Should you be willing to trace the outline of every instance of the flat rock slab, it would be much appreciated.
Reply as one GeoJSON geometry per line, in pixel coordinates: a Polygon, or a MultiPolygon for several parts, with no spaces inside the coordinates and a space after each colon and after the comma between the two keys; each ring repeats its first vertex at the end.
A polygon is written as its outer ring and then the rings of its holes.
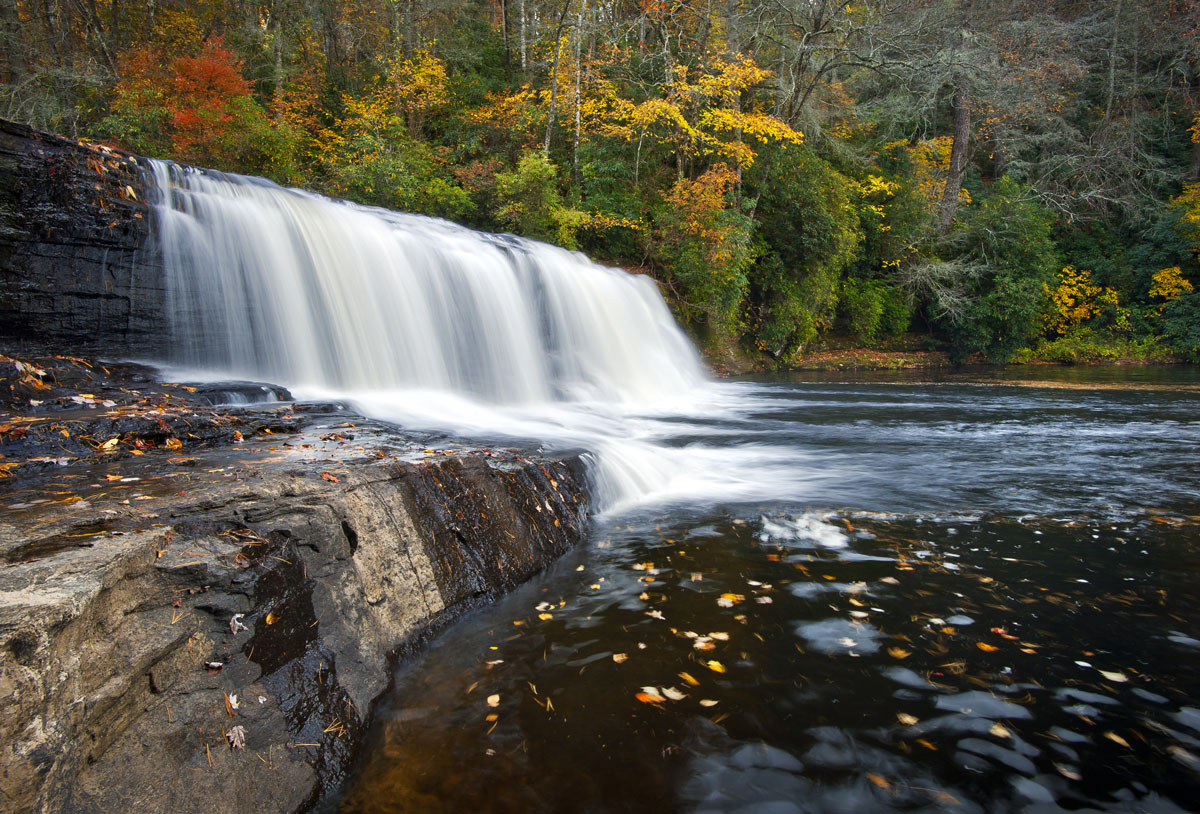
{"type": "Polygon", "coordinates": [[[588,520],[581,464],[508,450],[468,448],[409,435],[330,406],[279,402],[235,408],[216,406],[201,388],[156,383],[150,370],[70,357],[0,358],[0,393],[9,407],[0,417],[0,561],[0,745],[0,807],[12,811],[212,810],[296,811],[310,806],[345,778],[375,699],[386,689],[396,650],[434,631],[463,609],[517,585],[580,540],[588,520]]]}

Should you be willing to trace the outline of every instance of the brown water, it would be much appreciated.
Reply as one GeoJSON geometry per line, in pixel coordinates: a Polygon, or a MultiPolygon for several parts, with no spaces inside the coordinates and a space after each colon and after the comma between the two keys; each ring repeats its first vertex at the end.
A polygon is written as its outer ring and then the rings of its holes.
{"type": "Polygon", "coordinates": [[[1157,382],[1093,373],[1065,384],[883,381],[788,381],[760,385],[758,414],[704,427],[705,440],[795,451],[797,466],[814,470],[811,486],[792,503],[673,505],[599,519],[590,543],[494,606],[471,613],[397,673],[395,690],[381,705],[361,762],[335,811],[770,811],[1189,811],[1200,807],[1200,457],[1200,377],[1176,370],[1157,382]]]}

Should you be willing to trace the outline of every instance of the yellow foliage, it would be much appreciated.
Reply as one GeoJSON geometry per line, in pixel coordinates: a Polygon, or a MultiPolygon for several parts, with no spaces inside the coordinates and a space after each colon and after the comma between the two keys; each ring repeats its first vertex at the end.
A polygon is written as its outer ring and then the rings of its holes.
{"type": "Polygon", "coordinates": [[[1054,310],[1046,317],[1046,326],[1048,330],[1061,335],[1066,333],[1071,328],[1093,318],[1108,309],[1116,309],[1118,327],[1123,325],[1129,316],[1127,310],[1120,307],[1117,292],[1107,287],[1103,288],[1093,283],[1090,270],[1078,270],[1068,265],[1059,273],[1059,285],[1050,294],[1054,310]]]}
{"type": "Polygon", "coordinates": [[[1161,299],[1165,302],[1169,302],[1184,293],[1189,293],[1193,291],[1192,283],[1183,277],[1179,266],[1158,270],[1152,277],[1152,285],[1149,291],[1150,297],[1161,299]]]}
{"type": "MultiPolygon", "coordinates": [[[[910,145],[905,141],[893,142],[886,145],[885,149],[901,147],[909,153],[913,163],[913,173],[922,197],[931,211],[936,210],[944,190],[948,174],[953,140],[950,135],[921,141],[914,145],[910,145]]],[[[968,205],[971,201],[969,192],[964,188],[959,190],[958,205],[968,205]]]]}
{"type": "Polygon", "coordinates": [[[1183,213],[1182,221],[1186,229],[1190,232],[1193,250],[1200,253],[1200,183],[1185,184],[1182,194],[1171,200],[1173,204],[1182,207],[1183,213]]]}

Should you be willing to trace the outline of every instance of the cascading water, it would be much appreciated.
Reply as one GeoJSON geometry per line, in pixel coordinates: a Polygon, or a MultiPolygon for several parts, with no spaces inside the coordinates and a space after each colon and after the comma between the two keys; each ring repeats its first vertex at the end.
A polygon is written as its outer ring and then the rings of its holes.
{"type": "Polygon", "coordinates": [[[158,227],[168,273],[168,299],[178,364],[199,373],[280,383],[302,396],[345,399],[368,415],[423,429],[441,429],[469,436],[529,438],[556,448],[587,449],[601,509],[653,501],[760,495],[766,483],[785,489],[797,473],[788,456],[758,448],[747,456],[682,438],[676,417],[725,410],[738,395],[709,381],[695,350],[676,325],[652,280],[594,264],[581,255],[520,238],[482,234],[444,221],[340,202],[267,182],[154,162],[158,227]]]}

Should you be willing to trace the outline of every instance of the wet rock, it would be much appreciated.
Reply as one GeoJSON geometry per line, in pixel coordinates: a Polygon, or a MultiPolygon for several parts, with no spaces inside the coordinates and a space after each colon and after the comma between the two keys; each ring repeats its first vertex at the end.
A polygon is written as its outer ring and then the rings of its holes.
{"type": "Polygon", "coordinates": [[[41,357],[22,362],[44,372],[56,400],[75,396],[67,382],[84,387],[101,402],[48,412],[0,414],[7,478],[0,479],[0,690],[6,709],[0,720],[0,782],[6,811],[242,810],[291,812],[313,805],[348,772],[374,702],[388,685],[394,654],[430,634],[466,608],[520,583],[580,539],[588,516],[579,464],[507,451],[436,448],[331,406],[269,405],[224,414],[187,387],[133,382],[79,363],[41,357]],[[60,441],[62,463],[29,463],[60,441]]]}
{"type": "Polygon", "coordinates": [[[13,348],[31,343],[50,343],[80,351],[150,355],[162,352],[169,333],[165,318],[162,262],[153,240],[142,172],[135,156],[36,131],[22,125],[0,120],[0,336],[13,348]]]}

